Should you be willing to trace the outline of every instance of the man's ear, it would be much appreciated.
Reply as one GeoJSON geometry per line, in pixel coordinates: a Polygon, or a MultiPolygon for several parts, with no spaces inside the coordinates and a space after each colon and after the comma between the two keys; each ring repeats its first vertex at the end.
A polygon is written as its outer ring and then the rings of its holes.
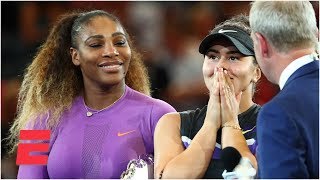
{"type": "Polygon", "coordinates": [[[74,65],[79,66],[80,64],[79,58],[79,54],[78,50],[72,47],[70,48],[70,52],[72,59],[72,61],[74,65]]]}
{"type": "Polygon", "coordinates": [[[253,34],[255,35],[258,45],[259,49],[260,47],[259,51],[263,57],[269,57],[270,49],[268,45],[269,45],[267,39],[261,34],[257,32],[253,34]]]}

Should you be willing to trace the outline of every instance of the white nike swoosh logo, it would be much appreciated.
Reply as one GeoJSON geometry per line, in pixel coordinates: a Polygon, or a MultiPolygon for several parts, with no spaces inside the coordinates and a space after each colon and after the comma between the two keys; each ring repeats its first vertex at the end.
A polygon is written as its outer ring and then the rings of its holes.
{"type": "Polygon", "coordinates": [[[217,32],[219,33],[232,32],[236,32],[238,31],[232,30],[225,30],[221,29],[217,32]]]}

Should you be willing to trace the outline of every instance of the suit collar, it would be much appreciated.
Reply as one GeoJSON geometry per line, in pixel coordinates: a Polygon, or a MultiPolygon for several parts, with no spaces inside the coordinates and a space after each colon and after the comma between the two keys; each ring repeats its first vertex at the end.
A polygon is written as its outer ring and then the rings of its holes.
{"type": "Polygon", "coordinates": [[[284,86],[284,88],[292,81],[295,79],[305,75],[313,72],[317,70],[319,70],[319,60],[314,59],[313,61],[303,66],[298,69],[289,77],[284,86]]]}
{"type": "Polygon", "coordinates": [[[313,56],[311,55],[305,55],[301,57],[297,59],[296,59],[289,64],[282,72],[279,79],[279,85],[280,89],[283,89],[284,86],[291,75],[301,67],[313,61],[313,56]]]}

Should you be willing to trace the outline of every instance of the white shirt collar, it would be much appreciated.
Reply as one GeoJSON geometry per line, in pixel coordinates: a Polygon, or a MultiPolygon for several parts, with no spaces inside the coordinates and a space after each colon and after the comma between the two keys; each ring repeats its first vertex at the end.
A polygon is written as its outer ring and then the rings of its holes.
{"type": "Polygon", "coordinates": [[[305,55],[291,62],[283,71],[280,76],[279,83],[280,90],[282,90],[285,84],[291,75],[298,69],[306,64],[307,64],[313,61],[313,55],[305,55]]]}

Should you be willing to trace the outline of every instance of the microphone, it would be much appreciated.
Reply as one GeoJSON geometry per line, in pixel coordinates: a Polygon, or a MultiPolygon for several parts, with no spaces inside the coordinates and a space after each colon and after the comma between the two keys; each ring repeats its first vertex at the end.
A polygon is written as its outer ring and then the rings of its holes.
{"type": "Polygon", "coordinates": [[[224,172],[222,174],[223,178],[226,179],[252,179],[256,176],[256,171],[253,167],[249,159],[245,157],[242,157],[238,150],[233,147],[226,147],[221,151],[221,155],[220,159],[221,159],[225,168],[224,172]]]}
{"type": "Polygon", "coordinates": [[[235,169],[235,168],[239,163],[241,159],[241,155],[238,150],[237,150],[233,147],[230,146],[225,148],[221,151],[221,155],[220,158],[222,161],[223,165],[225,169],[222,175],[224,179],[237,179],[236,173],[232,171],[235,169]]]}

